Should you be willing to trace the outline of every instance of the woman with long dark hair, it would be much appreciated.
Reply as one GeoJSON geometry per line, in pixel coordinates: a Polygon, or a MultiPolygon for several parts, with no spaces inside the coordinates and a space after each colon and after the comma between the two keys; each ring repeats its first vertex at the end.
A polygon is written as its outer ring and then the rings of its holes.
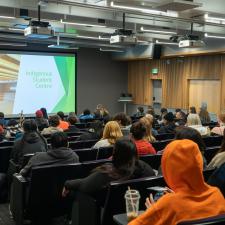
{"type": "Polygon", "coordinates": [[[138,160],[137,152],[135,144],[130,139],[124,138],[120,138],[122,139],[117,140],[115,144],[111,163],[107,163],[95,169],[88,177],[81,179],[72,180],[66,181],[62,194],[65,197],[70,191],[74,191],[78,190],[87,193],[92,193],[100,190],[107,186],[111,181],[119,181],[149,176],[154,176],[155,174],[151,167],[143,161],[138,160]]]}
{"type": "Polygon", "coordinates": [[[21,139],[16,141],[14,144],[14,146],[11,154],[11,158],[15,163],[20,165],[20,167],[23,163],[23,157],[25,154],[29,154],[39,152],[43,152],[47,151],[47,143],[46,141],[37,130],[37,125],[34,119],[28,119],[24,121],[23,126],[23,135],[21,139]]]}

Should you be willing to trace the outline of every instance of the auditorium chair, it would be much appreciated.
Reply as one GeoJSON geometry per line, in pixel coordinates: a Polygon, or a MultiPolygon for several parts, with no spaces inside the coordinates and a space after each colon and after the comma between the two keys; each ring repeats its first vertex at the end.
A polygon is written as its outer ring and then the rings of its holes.
{"type": "Polygon", "coordinates": [[[206,218],[194,220],[185,221],[181,222],[180,222],[176,225],[224,225],[225,223],[225,214],[221,215],[220,215],[206,218]]]}
{"type": "Polygon", "coordinates": [[[14,141],[2,141],[4,142],[0,142],[0,147],[13,146],[14,145],[14,141]]]}
{"type": "Polygon", "coordinates": [[[83,141],[84,140],[80,141],[69,142],[69,146],[70,148],[75,150],[75,149],[90,148],[95,145],[95,143],[99,140],[87,140],[83,141]]]}
{"type": "Polygon", "coordinates": [[[157,151],[163,150],[172,140],[173,142],[173,139],[169,139],[167,140],[157,141],[152,143],[152,145],[155,149],[157,151]]]}
{"type": "Polygon", "coordinates": [[[35,167],[31,171],[31,176],[29,181],[16,173],[13,178],[12,190],[11,188],[10,206],[12,213],[14,219],[17,225],[22,225],[24,220],[28,219],[32,221],[47,221],[52,218],[62,216],[70,212],[71,203],[69,198],[62,198],[62,191],[65,181],[71,179],[76,179],[81,178],[85,176],[82,170],[82,164],[78,163],[78,164],[63,165],[35,167]]]}
{"type": "Polygon", "coordinates": [[[12,147],[6,146],[4,147],[0,147],[0,173],[7,173],[8,168],[9,164],[10,157],[11,153],[12,147]]]}
{"type": "Polygon", "coordinates": [[[79,129],[85,129],[86,127],[86,123],[76,123],[76,127],[79,129]]]}
{"type": "Polygon", "coordinates": [[[224,136],[218,136],[217,135],[213,136],[203,137],[203,140],[206,146],[206,147],[221,146],[222,141],[223,137],[224,136]]]}
{"type": "Polygon", "coordinates": [[[155,155],[144,155],[139,157],[140,159],[141,160],[145,162],[150,165],[153,169],[158,170],[158,169],[161,164],[161,160],[162,154],[157,154],[155,155]]]}
{"type": "Polygon", "coordinates": [[[96,158],[96,160],[101,159],[106,159],[112,156],[113,152],[113,146],[107,146],[109,147],[104,147],[98,148],[96,158]]]}
{"type": "Polygon", "coordinates": [[[166,133],[162,134],[159,134],[155,136],[156,140],[160,141],[170,139],[174,139],[175,138],[175,134],[173,133],[166,133]]]}
{"type": "Polygon", "coordinates": [[[79,156],[79,161],[82,162],[87,161],[91,161],[96,159],[97,151],[97,149],[85,148],[83,149],[77,149],[73,151],[79,156]]]}
{"type": "MultiPolygon", "coordinates": [[[[161,175],[156,177],[149,177],[136,179],[125,181],[111,182],[109,186],[105,189],[94,195],[88,195],[84,193],[78,193],[78,197],[73,205],[72,216],[72,225],[81,225],[85,224],[92,225],[114,225],[113,220],[113,215],[124,213],[126,211],[124,195],[128,188],[128,185],[131,189],[135,189],[139,191],[141,196],[140,203],[140,210],[146,210],[145,203],[145,199],[149,196],[150,192],[147,188],[154,186],[166,186],[164,179],[161,175]],[[89,217],[83,215],[85,211],[86,215],[86,204],[90,204],[89,212],[91,216],[89,217]]],[[[214,171],[214,169],[204,171],[204,176],[206,180],[214,171]]]]}

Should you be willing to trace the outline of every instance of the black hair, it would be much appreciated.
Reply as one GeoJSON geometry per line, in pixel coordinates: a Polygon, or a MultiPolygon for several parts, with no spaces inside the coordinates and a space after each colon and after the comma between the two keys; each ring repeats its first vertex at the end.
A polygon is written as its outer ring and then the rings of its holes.
{"type": "Polygon", "coordinates": [[[2,112],[0,112],[0,118],[3,119],[4,117],[4,113],[2,112]]]}
{"type": "Polygon", "coordinates": [[[57,127],[60,123],[59,116],[57,115],[53,115],[55,116],[50,116],[49,119],[49,125],[53,127],[57,127]]]}
{"type": "Polygon", "coordinates": [[[53,133],[51,136],[51,144],[52,148],[68,147],[68,138],[66,133],[62,132],[55,132],[57,133],[53,133]]]}
{"type": "Polygon", "coordinates": [[[78,121],[77,117],[73,116],[69,116],[68,118],[68,122],[72,125],[75,125],[78,121]]]}
{"type": "Polygon", "coordinates": [[[8,127],[13,126],[19,125],[18,124],[18,122],[14,119],[10,119],[7,124],[8,127]]]}
{"type": "Polygon", "coordinates": [[[64,116],[64,112],[60,111],[58,113],[57,111],[57,115],[61,118],[59,119],[64,120],[65,114],[64,116]]]}
{"type": "Polygon", "coordinates": [[[167,113],[168,112],[166,108],[161,108],[161,113],[167,113]]]}
{"type": "Polygon", "coordinates": [[[44,118],[47,119],[48,119],[48,115],[47,110],[46,108],[41,108],[40,110],[42,111],[43,115],[44,118]]]}
{"type": "Polygon", "coordinates": [[[112,158],[112,165],[108,164],[106,164],[102,166],[97,168],[96,170],[100,170],[101,172],[108,173],[110,177],[112,177],[115,179],[122,180],[129,179],[134,174],[135,168],[135,164],[137,160],[138,159],[136,146],[131,139],[123,137],[117,140],[114,146],[112,158]]]}
{"type": "Polygon", "coordinates": [[[135,140],[139,140],[143,139],[146,135],[146,128],[144,124],[139,121],[134,123],[133,123],[130,130],[130,133],[132,133],[133,137],[135,140]]]}
{"type": "Polygon", "coordinates": [[[23,126],[24,133],[28,133],[37,131],[37,125],[35,120],[33,119],[28,119],[24,121],[22,126],[23,126]]]}
{"type": "Polygon", "coordinates": [[[196,109],[193,105],[191,108],[190,106],[190,113],[195,114],[197,113],[196,109]]]}
{"type": "Polygon", "coordinates": [[[140,106],[139,105],[138,109],[140,113],[143,113],[144,112],[144,108],[140,106]]]}
{"type": "Polygon", "coordinates": [[[96,121],[92,123],[91,122],[90,128],[94,130],[94,134],[95,132],[96,134],[99,139],[102,138],[103,134],[103,122],[102,122],[98,120],[96,121]]]}
{"type": "Polygon", "coordinates": [[[179,108],[175,109],[176,114],[177,112],[181,112],[181,110],[182,109],[179,108]]]}
{"type": "Polygon", "coordinates": [[[113,119],[115,121],[120,121],[120,122],[122,126],[126,126],[130,124],[131,124],[131,120],[129,116],[128,116],[123,112],[119,112],[121,113],[116,114],[113,119]]]}
{"type": "Polygon", "coordinates": [[[174,116],[172,112],[167,113],[163,118],[167,121],[170,122],[172,122],[174,121],[174,116]]]}
{"type": "Polygon", "coordinates": [[[205,144],[200,133],[197,130],[190,127],[180,127],[176,129],[176,135],[175,139],[180,140],[184,139],[188,139],[194,141],[198,146],[201,152],[204,153],[204,152],[206,148],[205,144]]]}
{"type": "Polygon", "coordinates": [[[85,109],[83,112],[84,115],[90,115],[91,113],[92,112],[88,109],[85,109]]]}

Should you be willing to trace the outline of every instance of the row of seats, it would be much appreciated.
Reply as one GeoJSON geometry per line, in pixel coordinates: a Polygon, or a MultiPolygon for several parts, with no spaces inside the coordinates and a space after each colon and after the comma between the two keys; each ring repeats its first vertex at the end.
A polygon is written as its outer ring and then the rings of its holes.
{"type": "MultiPolygon", "coordinates": [[[[61,195],[62,189],[65,181],[69,179],[77,179],[85,177],[89,174],[91,170],[106,162],[106,160],[102,160],[98,161],[95,161],[83,163],[59,166],[47,166],[32,168],[31,177],[28,186],[28,181],[24,178],[18,175],[14,175],[14,183],[11,194],[11,200],[10,204],[12,213],[17,225],[22,225],[24,220],[27,219],[45,221],[53,217],[58,217],[70,212],[72,204],[71,198],[62,198],[61,195]]],[[[121,182],[113,182],[103,191],[92,196],[86,195],[83,193],[76,193],[76,200],[74,204],[72,213],[73,225],[79,225],[83,224],[94,225],[112,225],[113,223],[112,219],[113,215],[125,212],[125,207],[124,194],[128,187],[136,189],[139,191],[142,197],[140,201],[140,208],[141,210],[145,209],[144,203],[146,198],[149,194],[148,187],[155,186],[165,186],[166,184],[162,176],[157,177],[151,177],[143,178],[121,182]],[[83,213],[88,211],[88,217],[83,213]]],[[[208,170],[203,172],[206,181],[213,171],[214,170],[208,170]]]]}

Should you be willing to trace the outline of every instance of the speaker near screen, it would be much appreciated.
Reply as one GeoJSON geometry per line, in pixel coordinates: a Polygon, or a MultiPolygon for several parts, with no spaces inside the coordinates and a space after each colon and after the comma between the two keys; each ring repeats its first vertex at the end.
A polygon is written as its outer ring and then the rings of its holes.
{"type": "Polygon", "coordinates": [[[162,46],[157,44],[155,44],[154,47],[153,55],[153,59],[160,59],[161,55],[162,46]]]}
{"type": "Polygon", "coordinates": [[[19,114],[23,109],[23,113],[28,114],[33,114],[38,109],[45,107],[49,113],[54,113],[60,111],[68,112],[75,111],[76,101],[76,60],[77,58],[75,54],[68,53],[44,53],[22,52],[12,52],[2,53],[0,51],[0,111],[2,111],[6,114],[19,114]]]}

